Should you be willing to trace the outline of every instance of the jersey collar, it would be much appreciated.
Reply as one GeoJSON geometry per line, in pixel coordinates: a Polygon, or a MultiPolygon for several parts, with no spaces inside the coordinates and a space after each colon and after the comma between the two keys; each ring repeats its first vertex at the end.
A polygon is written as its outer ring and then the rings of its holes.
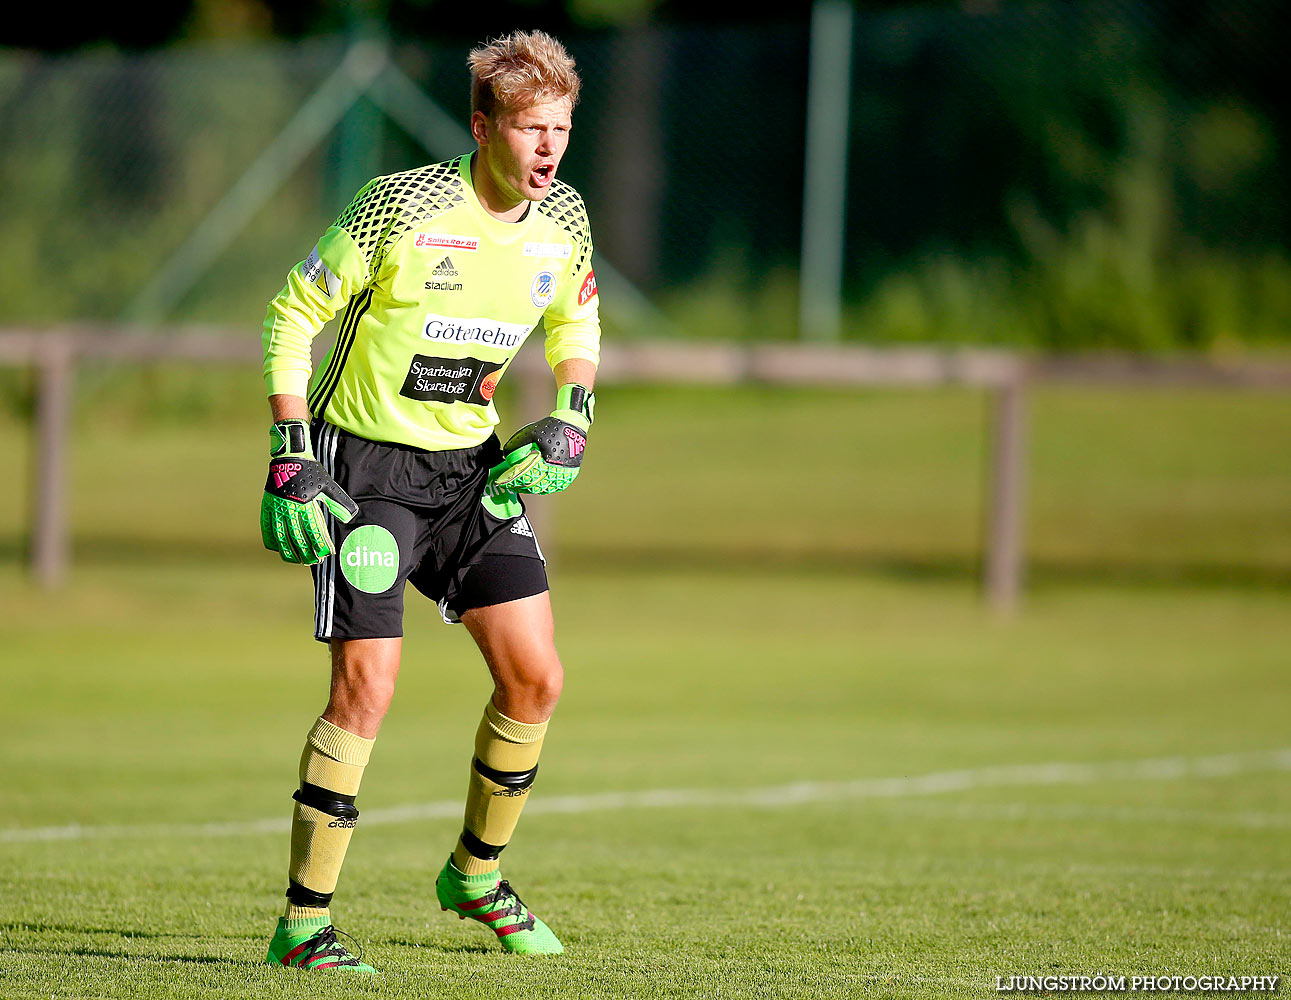
{"type": "Polygon", "coordinates": [[[536,203],[531,202],[524,216],[515,222],[503,222],[487,212],[480,202],[472,184],[470,165],[476,154],[471,153],[459,159],[458,169],[466,194],[466,202],[477,219],[482,229],[495,241],[501,243],[509,243],[526,233],[538,213],[536,203]]]}

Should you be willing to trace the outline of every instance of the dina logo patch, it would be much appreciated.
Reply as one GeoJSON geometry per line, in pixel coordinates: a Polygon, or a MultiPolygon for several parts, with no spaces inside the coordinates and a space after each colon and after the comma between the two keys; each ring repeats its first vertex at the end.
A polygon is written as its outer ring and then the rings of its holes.
{"type": "Polygon", "coordinates": [[[389,530],[379,525],[364,525],[355,529],[348,534],[338,554],[338,562],[347,581],[356,588],[366,593],[377,594],[389,590],[397,578],[399,565],[399,551],[397,541],[389,530]]]}

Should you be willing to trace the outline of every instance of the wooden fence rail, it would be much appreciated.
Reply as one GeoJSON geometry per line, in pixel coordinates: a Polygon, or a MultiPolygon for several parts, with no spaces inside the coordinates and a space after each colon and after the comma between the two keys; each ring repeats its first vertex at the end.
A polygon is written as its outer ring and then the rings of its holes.
{"type": "MultiPolygon", "coordinates": [[[[679,341],[605,343],[597,384],[639,383],[729,385],[752,382],[787,385],[853,386],[896,385],[920,387],[959,384],[983,389],[994,396],[985,505],[987,511],[983,558],[983,592],[993,610],[1011,612],[1020,600],[1023,580],[1028,386],[1038,381],[1080,384],[1291,389],[1291,365],[1113,356],[1035,358],[994,350],[881,349],[853,346],[764,343],[741,344],[679,341]]],[[[85,359],[143,363],[183,361],[253,366],[261,360],[259,339],[222,330],[185,328],[130,331],[92,327],[70,327],[35,331],[0,331],[0,364],[32,367],[37,371],[31,506],[30,567],[39,583],[52,587],[64,578],[70,558],[66,494],[68,441],[75,369],[85,359]]],[[[524,410],[538,412],[547,407],[551,394],[550,374],[539,351],[523,351],[513,364],[524,410]]]]}

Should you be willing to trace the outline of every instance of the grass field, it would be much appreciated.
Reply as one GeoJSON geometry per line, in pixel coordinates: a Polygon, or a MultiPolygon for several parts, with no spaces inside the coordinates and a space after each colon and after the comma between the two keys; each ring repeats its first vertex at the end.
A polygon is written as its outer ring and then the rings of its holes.
{"type": "MultiPolygon", "coordinates": [[[[365,780],[361,819],[333,912],[384,974],[344,986],[345,995],[396,997],[984,997],[1010,974],[1283,974],[1291,971],[1291,725],[1291,470],[1285,462],[1291,403],[1276,396],[1044,392],[1034,402],[1030,591],[1016,620],[986,616],[975,585],[984,407],[973,393],[764,394],[637,391],[604,395],[585,478],[552,509],[559,640],[568,676],[531,805],[505,858],[507,876],[566,941],[565,956],[533,962],[501,955],[487,933],[439,912],[431,885],[458,828],[470,740],[488,686],[467,637],[414,604],[399,692],[365,780]]],[[[286,824],[300,743],[324,696],[325,656],[307,637],[312,601],[304,574],[261,553],[253,522],[263,468],[260,414],[215,400],[202,415],[160,427],[125,416],[82,423],[75,462],[77,570],[54,595],[31,588],[18,565],[24,485],[19,476],[0,493],[0,758],[8,763],[10,806],[0,826],[0,997],[307,997],[336,987],[259,965],[286,878],[286,824]],[[178,486],[204,515],[204,532],[191,541],[178,486]],[[195,453],[210,463],[203,482],[186,472],[195,453]]],[[[0,423],[0,449],[25,461],[23,428],[0,423]]]]}

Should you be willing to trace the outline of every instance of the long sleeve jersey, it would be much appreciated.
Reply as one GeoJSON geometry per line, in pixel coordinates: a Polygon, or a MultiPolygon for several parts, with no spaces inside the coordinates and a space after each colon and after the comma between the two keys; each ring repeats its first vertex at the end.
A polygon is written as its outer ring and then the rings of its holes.
{"type": "Polygon", "coordinates": [[[434,450],[470,447],[485,441],[499,421],[492,399],[499,380],[540,319],[545,322],[545,358],[552,367],[568,359],[599,360],[598,300],[587,214],[582,199],[570,185],[555,179],[545,199],[532,204],[520,222],[503,222],[485,212],[472,187],[469,155],[371,180],[320,239],[312,253],[289,272],[286,285],[269,304],[263,334],[267,394],[287,393],[306,397],[312,414],[362,437],[434,450]],[[317,372],[312,372],[311,343],[326,323],[343,310],[335,342],[317,372]]]}

